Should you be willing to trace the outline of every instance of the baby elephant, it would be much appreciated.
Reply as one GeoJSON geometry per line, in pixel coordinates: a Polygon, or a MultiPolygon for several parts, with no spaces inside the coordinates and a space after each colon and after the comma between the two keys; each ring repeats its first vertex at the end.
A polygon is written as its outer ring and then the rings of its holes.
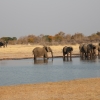
{"type": "Polygon", "coordinates": [[[63,60],[65,60],[65,56],[67,53],[67,60],[68,58],[68,54],[70,54],[70,58],[71,60],[73,48],[72,47],[68,47],[66,46],[64,47],[63,48],[63,60]]]}

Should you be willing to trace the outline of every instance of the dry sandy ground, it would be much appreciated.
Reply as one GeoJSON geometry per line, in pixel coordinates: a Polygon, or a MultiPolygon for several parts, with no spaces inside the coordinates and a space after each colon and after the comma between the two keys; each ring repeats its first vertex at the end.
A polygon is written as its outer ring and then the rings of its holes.
{"type": "Polygon", "coordinates": [[[56,82],[52,82],[36,84],[17,85],[15,86],[8,86],[0,87],[0,100],[100,100],[100,78],[94,78],[90,79],[84,79],[78,80],[66,81],[56,82]]]}
{"type": "MultiPolygon", "coordinates": [[[[36,47],[43,47],[40,45],[8,45],[8,47],[6,48],[2,48],[4,47],[0,48],[0,59],[10,59],[17,58],[15,59],[20,58],[33,58],[32,50],[36,47]]],[[[62,50],[65,45],[61,45],[57,46],[50,46],[52,49],[54,57],[55,56],[62,56],[62,50]]],[[[79,54],[79,45],[72,45],[72,46],[74,50],[73,49],[73,54],[79,54]]],[[[49,57],[51,57],[51,53],[48,53],[49,57]]],[[[70,46],[69,44],[68,46],[70,46]]]]}
{"type": "MultiPolygon", "coordinates": [[[[0,100],[100,100],[100,78],[91,78],[93,79],[88,79],[74,80],[70,81],[52,82],[47,83],[33,84],[27,84],[12,86],[0,86],[0,100]]],[[[28,58],[33,58],[32,52],[33,48],[37,46],[38,45],[8,45],[8,47],[6,48],[0,48],[0,59],[11,59],[28,58]]],[[[51,46],[52,50],[53,50],[54,56],[62,56],[62,49],[64,46],[65,45],[60,45],[58,46],[51,46]]],[[[73,55],[75,54],[79,54],[79,48],[78,50],[79,45],[73,45],[71,46],[75,49],[73,51],[73,55]]],[[[50,54],[49,55],[50,57],[50,54]]]]}

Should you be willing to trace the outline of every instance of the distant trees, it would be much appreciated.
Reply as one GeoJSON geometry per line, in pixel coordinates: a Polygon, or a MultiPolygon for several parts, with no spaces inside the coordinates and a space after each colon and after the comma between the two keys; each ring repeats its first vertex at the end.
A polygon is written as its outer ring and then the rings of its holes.
{"type": "Polygon", "coordinates": [[[5,42],[5,40],[8,44],[8,41],[11,45],[12,44],[16,41],[17,41],[17,38],[15,37],[2,37],[1,36],[0,41],[5,42]]]}
{"type": "Polygon", "coordinates": [[[68,43],[72,44],[81,43],[96,42],[100,42],[100,32],[98,32],[94,33],[89,36],[84,36],[83,33],[76,33],[73,35],[64,33],[64,32],[61,31],[59,32],[53,36],[51,35],[47,35],[41,34],[38,36],[33,35],[33,34],[26,36],[21,37],[17,39],[16,37],[2,37],[1,36],[0,41],[6,41],[10,44],[34,44],[47,45],[45,44],[50,45],[67,44],[70,44],[68,43]]]}
{"type": "Polygon", "coordinates": [[[88,37],[91,42],[95,42],[100,41],[100,32],[96,32],[98,33],[93,33],[92,35],[88,37]]]}
{"type": "Polygon", "coordinates": [[[1,40],[5,41],[9,41],[16,40],[18,39],[15,37],[2,37],[1,40]]]}

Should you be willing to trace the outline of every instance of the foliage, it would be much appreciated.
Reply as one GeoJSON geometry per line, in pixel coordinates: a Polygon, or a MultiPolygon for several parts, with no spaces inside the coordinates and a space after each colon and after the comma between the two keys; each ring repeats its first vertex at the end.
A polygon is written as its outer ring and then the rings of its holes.
{"type": "Polygon", "coordinates": [[[10,41],[17,40],[17,38],[15,37],[2,37],[1,39],[4,41],[10,41]]]}
{"type": "Polygon", "coordinates": [[[65,33],[61,31],[59,32],[53,36],[51,35],[47,35],[41,34],[38,36],[33,35],[33,34],[26,36],[21,37],[18,39],[15,37],[2,37],[1,36],[0,41],[2,40],[5,41],[9,41],[9,44],[34,44],[49,45],[55,45],[62,44],[60,45],[65,44],[73,44],[80,43],[78,44],[82,43],[95,42],[100,42],[100,32],[98,32],[94,33],[89,36],[84,36],[83,33],[76,33],[73,35],[69,34],[65,34],[65,33]]]}
{"type": "Polygon", "coordinates": [[[95,33],[99,36],[100,36],[100,32],[95,33]]]}

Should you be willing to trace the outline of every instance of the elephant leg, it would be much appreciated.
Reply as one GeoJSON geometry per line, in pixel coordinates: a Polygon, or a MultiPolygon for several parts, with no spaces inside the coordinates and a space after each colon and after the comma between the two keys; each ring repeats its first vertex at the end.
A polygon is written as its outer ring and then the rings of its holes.
{"type": "Polygon", "coordinates": [[[68,54],[70,53],[67,53],[67,60],[68,58],[68,54]]]}
{"type": "Polygon", "coordinates": [[[82,53],[81,51],[81,57],[83,60],[84,55],[83,51],[82,53]]]}
{"type": "Polygon", "coordinates": [[[100,56],[100,51],[98,51],[98,56],[100,56]]]}
{"type": "Polygon", "coordinates": [[[91,60],[94,56],[94,52],[92,50],[90,53],[90,58],[91,60]]]}
{"type": "Polygon", "coordinates": [[[89,59],[89,53],[86,53],[86,58],[89,59]]]}
{"type": "Polygon", "coordinates": [[[80,58],[82,56],[82,52],[80,50],[80,58]]]}
{"type": "Polygon", "coordinates": [[[92,53],[90,52],[91,53],[87,53],[87,59],[92,59],[92,53]]]}
{"type": "Polygon", "coordinates": [[[85,55],[85,60],[87,58],[88,54],[86,52],[85,55]]]}
{"type": "Polygon", "coordinates": [[[43,59],[45,60],[45,55],[44,53],[43,59]]]}
{"type": "Polygon", "coordinates": [[[65,54],[63,57],[63,60],[65,60],[65,54]]]}
{"type": "Polygon", "coordinates": [[[90,53],[90,59],[94,58],[93,57],[93,53],[90,53]]]}
{"type": "Polygon", "coordinates": [[[34,54],[34,60],[36,60],[36,56],[34,54]]]}
{"type": "Polygon", "coordinates": [[[72,61],[72,52],[70,52],[70,61],[72,61]]]}
{"type": "Polygon", "coordinates": [[[47,53],[44,54],[44,60],[45,58],[49,59],[47,53]]]}
{"type": "Polygon", "coordinates": [[[65,54],[63,52],[63,60],[65,60],[65,54]]]}
{"type": "Polygon", "coordinates": [[[70,60],[72,57],[72,52],[70,52],[70,60]]]}

